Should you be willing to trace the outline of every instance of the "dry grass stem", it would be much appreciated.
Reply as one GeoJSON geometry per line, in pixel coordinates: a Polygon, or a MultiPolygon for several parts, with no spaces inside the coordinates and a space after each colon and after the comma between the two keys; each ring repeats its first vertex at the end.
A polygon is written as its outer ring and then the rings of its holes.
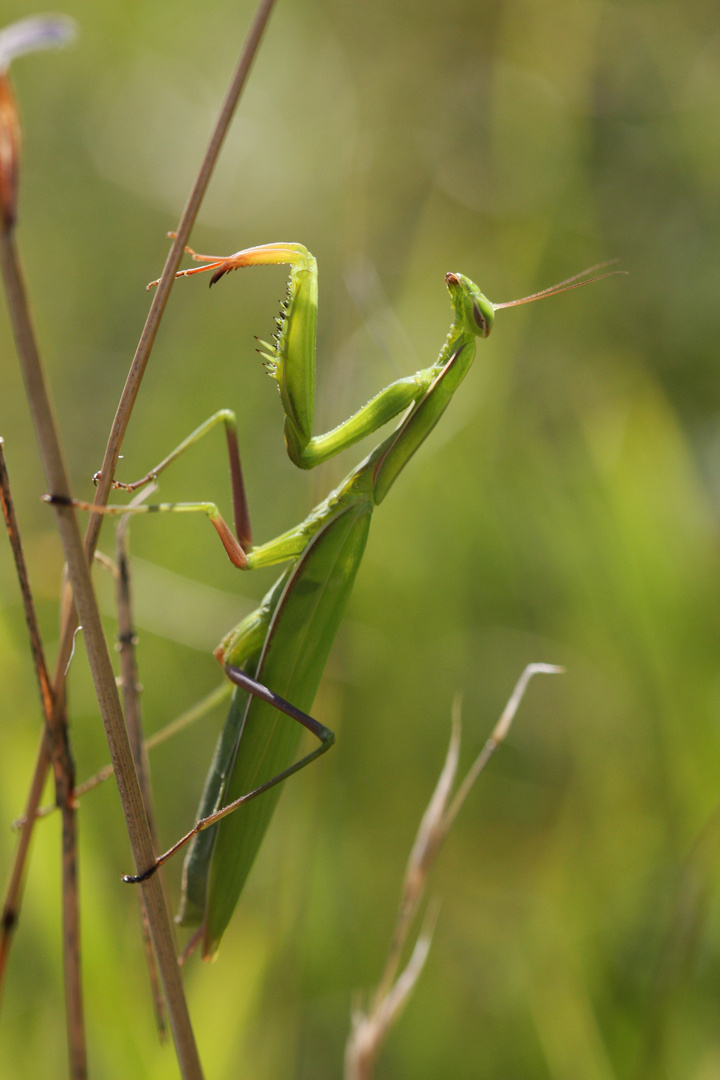
{"type": "MultiPolygon", "coordinates": [[[[136,649],[137,640],[134,627],[128,549],[129,518],[122,518],[116,529],[115,559],[118,618],[117,647],[120,657],[120,683],[128,734],[154,846],[157,850],[157,835],[155,827],[147,751],[143,733],[141,701],[141,687],[138,676],[136,649]]],[[[163,997],[153,949],[148,916],[143,897],[140,891],[138,897],[142,934],[158,1032],[161,1042],[167,1038],[163,997]]],[[[132,500],[131,505],[140,504],[156,490],[156,485],[151,484],[132,500]]]]}
{"type": "Polygon", "coordinates": [[[345,1080],[370,1080],[379,1053],[391,1027],[398,1017],[419,977],[428,954],[437,913],[437,905],[431,904],[424,925],[405,968],[397,974],[411,927],[423,897],[429,874],[450,828],[474,783],[497,747],[506,737],[530,679],[537,673],[560,674],[565,670],[558,666],[538,663],[526,666],[501,716],[483,748],[450,801],[458,765],[461,735],[460,696],[453,703],[451,737],[445,761],[435,789],[422,819],[407,863],[396,922],[383,973],[366,1012],[358,1007],[353,1009],[345,1057],[345,1080]]]}
{"type": "MultiPolygon", "coordinates": [[[[74,780],[74,763],[71,755],[64,709],[55,709],[55,699],[48,672],[28,576],[3,453],[3,442],[0,438],[0,500],[19,578],[34,664],[39,684],[45,727],[42,743],[52,761],[55,782],[56,802],[62,814],[63,943],[67,1026],[71,1076],[81,1078],[86,1075],[87,1061],[83,1011],[79,942],[79,909],[75,806],[73,798],[74,780]]],[[[29,847],[31,829],[29,817],[21,839],[3,910],[2,938],[0,942],[0,981],[5,972],[14,930],[18,919],[25,865],[29,847]]],[[[31,787],[30,804],[39,798],[45,778],[45,771],[40,775],[36,772],[31,787]]]]}
{"type": "MultiPolygon", "coordinates": [[[[233,691],[233,684],[227,679],[194,705],[145,740],[145,750],[151,751],[206,716],[214,709],[227,702],[233,691]]],[[[75,801],[79,801],[81,797],[112,777],[114,773],[112,764],[107,764],[95,774],[76,786],[74,790],[75,801]]],[[[48,804],[36,810],[36,817],[47,817],[58,809],[55,805],[48,804]]],[[[11,829],[19,829],[24,825],[27,815],[23,815],[11,822],[11,829]]]]}
{"type": "MultiPolygon", "coordinates": [[[[121,796],[126,822],[136,864],[147,867],[155,856],[126,733],[112,667],[91,582],[88,563],[70,498],[68,479],[33,326],[15,241],[14,218],[4,207],[3,226],[0,236],[0,262],[10,318],[47,485],[65,503],[54,508],[74,600],[83,625],[86,649],[121,796]]],[[[58,794],[63,813],[63,869],[64,925],[70,1069],[73,1080],[81,1080],[88,1075],[83,1033],[79,962],[80,954],[77,912],[69,919],[68,907],[77,888],[75,856],[74,815],[72,811],[72,771],[70,762],[58,794]]],[[[159,882],[152,888],[143,890],[152,926],[154,944],[161,969],[183,1077],[200,1080],[202,1073],[177,966],[172,928],[159,882]]],[[[53,751],[57,754],[60,740],[52,739],[53,751]]],[[[17,168],[17,163],[0,162],[0,166],[17,168]]],[[[55,701],[63,697],[62,691],[55,690],[55,701]]]]}
{"type": "MultiPolygon", "coordinates": [[[[4,167],[6,201],[0,204],[3,219],[0,258],[12,324],[49,490],[69,503],[55,509],[72,591],[72,603],[63,598],[64,615],[54,685],[56,702],[64,699],[65,671],[79,614],[82,623],[88,655],[137,869],[142,869],[154,862],[154,850],[125,728],[114,678],[90,579],[88,560],[92,559],[101,524],[100,515],[91,516],[83,546],[74,513],[69,504],[70,493],[56,429],[32,327],[14,239],[14,224],[17,193],[17,155],[19,144],[15,110],[0,110],[0,123],[7,114],[16,122],[5,139],[0,131],[0,168],[4,167]],[[11,156],[2,157],[7,146],[11,156]]],[[[275,0],[262,0],[178,230],[178,237],[169,254],[158,291],[153,300],[108,442],[95,502],[106,503],[124,434],[180,258],[275,0]]],[[[177,965],[173,933],[158,874],[142,886],[182,1075],[187,1078],[200,1078],[202,1074],[177,965]]],[[[29,812],[27,829],[31,830],[35,815],[29,812]]],[[[39,759],[35,777],[41,776],[43,765],[39,759]]],[[[85,1075],[84,1066],[72,1074],[78,1077],[85,1075]]]]}

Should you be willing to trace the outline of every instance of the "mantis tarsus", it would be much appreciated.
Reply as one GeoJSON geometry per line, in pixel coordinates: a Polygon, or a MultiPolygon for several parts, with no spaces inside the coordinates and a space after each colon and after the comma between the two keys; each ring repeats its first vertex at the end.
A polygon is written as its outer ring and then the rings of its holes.
{"type": "Polygon", "coordinates": [[[285,440],[289,456],[300,468],[312,468],[368,435],[404,411],[402,421],[299,525],[262,546],[252,547],[233,413],[225,410],[214,415],[139,482],[116,485],[130,491],[155,479],[180,453],[221,422],[225,425],[230,455],[236,530],[234,536],[213,503],[104,508],[106,513],[146,513],[151,510],[205,511],[215,526],[232,561],[245,570],[287,562],[291,563],[256,610],[226,637],[215,653],[237,688],[208,774],[195,828],[143,874],[125,880],[141,880],[186,842],[191,841],[184,865],[180,923],[204,926],[204,955],[213,955],[229,922],[279,796],[279,782],[330,748],[333,733],[308,715],[361,561],[373,510],[383,500],[402,469],[435,426],[474,361],[477,338],[489,336],[497,310],[555,294],[607,275],[588,278],[600,265],[523,299],[493,305],[467,277],[456,272],[445,275],[455,318],[435,364],[390,384],[347,420],[322,436],[313,436],[317,262],[302,244],[278,243],[244,250],[224,259],[189,253],[203,265],[181,271],[178,277],[214,270],[211,285],[231,269],[260,264],[289,264],[288,292],[273,344],[261,342],[268,372],[278,383],[285,417],[285,440]],[[320,745],[299,761],[295,759],[302,724],[320,739],[320,745]],[[300,723],[291,724],[281,718],[280,708],[300,723]],[[242,814],[230,812],[247,803],[242,814]]]}

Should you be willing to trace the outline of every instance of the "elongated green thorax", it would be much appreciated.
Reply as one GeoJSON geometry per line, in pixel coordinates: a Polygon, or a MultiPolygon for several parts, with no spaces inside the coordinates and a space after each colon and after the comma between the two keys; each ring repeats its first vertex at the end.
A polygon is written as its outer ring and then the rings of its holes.
{"type": "Polygon", "coordinates": [[[375,504],[382,502],[396,478],[437,424],[475,359],[477,337],[488,337],[493,325],[495,308],[471,280],[462,274],[447,273],[446,282],[455,312],[455,318],[437,361],[429,371],[430,378],[425,391],[392,435],[376,451],[373,471],[375,504]]]}
{"type": "MultiPolygon", "coordinates": [[[[256,677],[305,712],[310,710],[361,562],[369,528],[372,506],[361,498],[331,517],[309,544],[287,578],[270,621],[256,677]]],[[[205,956],[213,955],[228,923],[281,792],[278,785],[218,824],[208,890],[205,932],[205,956]]],[[[229,802],[281,772],[295,759],[301,730],[298,724],[257,698],[246,704],[234,763],[224,766],[228,780],[222,802],[229,802]]],[[[245,705],[247,698],[239,694],[238,701],[245,705]]]]}

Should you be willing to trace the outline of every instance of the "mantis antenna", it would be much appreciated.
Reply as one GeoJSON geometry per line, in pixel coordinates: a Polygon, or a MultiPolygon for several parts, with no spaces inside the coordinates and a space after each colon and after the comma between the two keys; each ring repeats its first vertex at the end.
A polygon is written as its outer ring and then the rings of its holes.
{"type": "Polygon", "coordinates": [[[611,259],[592,266],[560,282],[522,298],[493,305],[494,310],[518,306],[543,298],[551,296],[619,274],[627,275],[628,271],[614,270],[591,277],[587,276],[616,263],[618,259],[611,259]]]}

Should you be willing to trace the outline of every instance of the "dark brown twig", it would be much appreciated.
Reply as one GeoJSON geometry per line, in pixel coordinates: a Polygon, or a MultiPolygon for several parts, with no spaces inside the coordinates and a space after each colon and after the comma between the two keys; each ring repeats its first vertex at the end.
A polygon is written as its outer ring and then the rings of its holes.
{"type": "MultiPolygon", "coordinates": [[[[87,1068],[80,965],[78,887],[75,805],[73,798],[74,766],[69,746],[64,709],[56,710],[28,576],[4,458],[4,443],[0,437],[0,501],[16,565],[45,722],[43,744],[52,760],[55,780],[56,802],[62,814],[63,944],[68,1038],[71,1076],[79,1078],[86,1076],[87,1068]]],[[[1,987],[20,906],[25,864],[31,833],[27,818],[19,842],[19,856],[16,860],[3,908],[0,948],[0,983],[1,987]]],[[[45,777],[35,775],[29,802],[39,800],[45,777]]]]}
{"type": "MultiPolygon", "coordinates": [[[[129,739],[154,845],[157,849],[157,836],[155,828],[147,751],[143,731],[141,701],[141,688],[138,676],[136,649],[136,638],[133,619],[128,548],[129,518],[122,518],[116,530],[115,556],[116,568],[116,589],[118,614],[117,647],[120,658],[120,684],[129,739]]],[[[164,1005],[150,932],[149,921],[142,894],[138,894],[143,940],[159,1036],[163,1043],[167,1037],[164,1005]]],[[[141,502],[155,490],[155,485],[149,485],[132,503],[141,502]]]]}

